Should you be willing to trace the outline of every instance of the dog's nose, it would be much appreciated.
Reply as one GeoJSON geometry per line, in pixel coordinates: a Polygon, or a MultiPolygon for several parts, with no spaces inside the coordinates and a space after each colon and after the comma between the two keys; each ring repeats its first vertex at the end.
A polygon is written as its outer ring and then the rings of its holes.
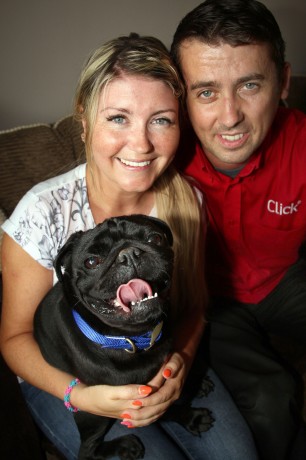
{"type": "Polygon", "coordinates": [[[123,249],[119,252],[118,257],[117,259],[119,263],[124,264],[134,263],[139,257],[142,251],[138,248],[133,247],[130,247],[123,249]]]}

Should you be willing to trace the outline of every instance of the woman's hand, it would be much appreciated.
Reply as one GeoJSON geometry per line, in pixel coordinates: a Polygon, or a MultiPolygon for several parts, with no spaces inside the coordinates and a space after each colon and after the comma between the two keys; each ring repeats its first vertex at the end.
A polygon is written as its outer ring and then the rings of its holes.
{"type": "Polygon", "coordinates": [[[118,386],[103,385],[87,386],[81,383],[72,389],[70,400],[72,405],[82,410],[102,416],[120,419],[125,412],[132,409],[136,411],[140,409],[141,404],[132,404],[136,401],[141,401],[145,398],[152,392],[152,387],[145,385],[139,385],[135,384],[118,386]]]}
{"type": "Polygon", "coordinates": [[[176,328],[175,352],[171,355],[168,360],[162,367],[158,373],[147,385],[152,388],[152,393],[147,395],[147,397],[131,401],[132,407],[137,404],[137,410],[133,409],[129,409],[121,415],[125,415],[123,422],[127,427],[137,427],[149,425],[159,419],[174,402],[179,398],[192,363],[200,340],[204,329],[203,313],[199,310],[194,312],[194,316],[189,316],[188,320],[182,321],[180,325],[176,328]]]}
{"type": "Polygon", "coordinates": [[[152,389],[152,393],[144,397],[139,397],[135,400],[131,401],[131,405],[123,414],[123,424],[129,427],[137,427],[149,425],[159,419],[166,411],[179,397],[181,393],[187,374],[189,368],[186,364],[185,359],[178,353],[173,353],[166,364],[162,367],[158,373],[147,385],[152,389]]]}
{"type": "Polygon", "coordinates": [[[100,385],[88,387],[82,383],[73,388],[71,395],[71,404],[83,410],[99,415],[113,418],[122,419],[122,424],[128,427],[137,427],[149,425],[161,417],[171,404],[179,398],[186,376],[186,366],[184,360],[178,353],[174,353],[153,379],[146,385],[132,385],[116,386],[100,385]]]}

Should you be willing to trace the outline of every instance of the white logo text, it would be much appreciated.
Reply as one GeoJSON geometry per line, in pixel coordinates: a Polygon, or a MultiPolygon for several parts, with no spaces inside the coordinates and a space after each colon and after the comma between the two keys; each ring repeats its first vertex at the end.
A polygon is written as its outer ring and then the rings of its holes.
{"type": "Polygon", "coordinates": [[[280,215],[285,215],[294,214],[292,213],[298,212],[298,208],[301,203],[301,199],[296,203],[293,202],[288,205],[285,205],[282,203],[277,202],[279,201],[269,200],[267,204],[267,208],[270,213],[274,213],[280,215]]]}

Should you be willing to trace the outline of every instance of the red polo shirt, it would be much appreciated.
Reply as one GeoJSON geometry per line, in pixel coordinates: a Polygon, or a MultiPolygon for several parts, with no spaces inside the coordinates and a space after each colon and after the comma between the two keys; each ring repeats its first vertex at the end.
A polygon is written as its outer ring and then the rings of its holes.
{"type": "Polygon", "coordinates": [[[207,274],[210,291],[214,295],[231,297],[246,303],[257,303],[270,293],[284,275],[289,266],[297,260],[299,248],[306,236],[306,116],[301,112],[280,108],[272,127],[260,149],[254,153],[247,164],[234,179],[216,171],[207,159],[201,147],[195,143],[187,144],[188,148],[182,148],[178,155],[178,162],[186,174],[194,177],[198,182],[206,197],[209,219],[207,250],[207,274]],[[193,152],[187,159],[186,150],[193,152]]]}

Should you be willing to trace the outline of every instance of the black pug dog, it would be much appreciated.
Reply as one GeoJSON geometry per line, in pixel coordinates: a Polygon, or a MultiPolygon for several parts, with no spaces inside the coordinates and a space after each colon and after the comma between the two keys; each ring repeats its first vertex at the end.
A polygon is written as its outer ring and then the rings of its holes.
{"type": "MultiPolygon", "coordinates": [[[[156,218],[140,215],[133,215],[108,219],[91,230],[72,234],[55,259],[55,268],[59,282],[50,290],[37,309],[34,320],[34,334],[44,357],[50,364],[79,378],[81,382],[90,385],[104,384],[108,385],[145,384],[157,373],[171,349],[170,305],[169,298],[173,266],[172,234],[166,223],[156,218]]],[[[79,411],[74,414],[81,438],[80,459],[105,459],[115,456],[128,460],[143,458],[145,449],[138,437],[130,434],[110,441],[102,441],[105,435],[116,420],[79,411]]],[[[175,404],[165,413],[167,418],[178,422],[195,435],[210,428],[214,419],[207,409],[191,408],[189,397],[183,407],[175,404]]],[[[201,375],[199,380],[202,394],[209,392],[211,383],[203,380],[201,375]]],[[[190,386],[195,389],[194,380],[190,386]]]]}

